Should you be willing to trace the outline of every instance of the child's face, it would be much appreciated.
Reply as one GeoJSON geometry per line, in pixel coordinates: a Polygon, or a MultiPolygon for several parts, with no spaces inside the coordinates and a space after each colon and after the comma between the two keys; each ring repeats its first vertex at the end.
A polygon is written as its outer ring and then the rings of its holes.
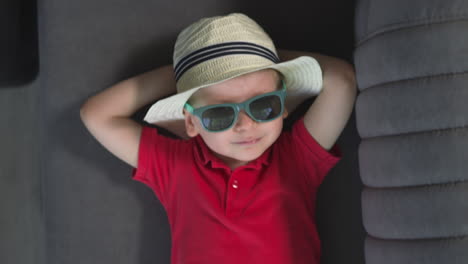
{"type": "MultiPolygon", "coordinates": [[[[214,153],[218,157],[233,169],[259,157],[264,151],[276,141],[282,130],[283,124],[283,120],[288,114],[285,108],[282,116],[271,121],[260,123],[253,120],[242,110],[239,113],[238,120],[230,129],[220,132],[210,132],[205,130],[197,117],[189,113],[184,108],[185,122],[187,133],[191,138],[199,134],[207,145],[214,153]],[[239,143],[252,139],[259,140],[254,143],[239,143]]],[[[279,89],[279,78],[278,73],[274,70],[269,69],[247,74],[201,89],[194,93],[190,99],[191,105],[195,108],[212,104],[229,103],[237,103],[242,102],[252,97],[279,89]]]]}

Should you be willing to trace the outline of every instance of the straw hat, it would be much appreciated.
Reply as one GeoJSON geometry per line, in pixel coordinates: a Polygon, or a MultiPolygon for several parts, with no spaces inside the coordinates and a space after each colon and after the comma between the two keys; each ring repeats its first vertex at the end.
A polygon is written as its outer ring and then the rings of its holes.
{"type": "Polygon", "coordinates": [[[172,121],[184,118],[183,113],[183,107],[192,94],[199,89],[228,80],[247,73],[269,68],[277,70],[283,74],[287,90],[287,97],[291,101],[301,101],[312,95],[318,94],[322,88],[322,72],[318,62],[313,58],[306,55],[295,59],[280,63],[274,44],[268,35],[255,21],[241,13],[233,13],[228,15],[202,18],[181,31],[177,38],[174,49],[173,60],[174,70],[176,78],[177,94],[158,101],[150,107],[144,118],[145,122],[152,123],[163,121],[172,121]]]}

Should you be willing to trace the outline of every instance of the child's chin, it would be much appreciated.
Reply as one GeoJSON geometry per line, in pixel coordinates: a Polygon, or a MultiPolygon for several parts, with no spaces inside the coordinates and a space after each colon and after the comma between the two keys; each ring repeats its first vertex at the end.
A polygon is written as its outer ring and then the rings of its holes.
{"type": "Polygon", "coordinates": [[[238,160],[244,161],[248,162],[256,159],[262,155],[265,150],[257,148],[258,149],[248,149],[242,152],[241,155],[238,156],[238,160]]]}

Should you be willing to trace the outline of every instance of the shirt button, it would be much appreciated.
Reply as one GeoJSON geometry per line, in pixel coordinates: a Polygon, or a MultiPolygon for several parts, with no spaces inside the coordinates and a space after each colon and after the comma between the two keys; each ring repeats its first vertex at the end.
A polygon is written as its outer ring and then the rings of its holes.
{"type": "Polygon", "coordinates": [[[236,180],[234,180],[232,186],[232,187],[237,189],[238,187],[238,181],[236,180]]]}

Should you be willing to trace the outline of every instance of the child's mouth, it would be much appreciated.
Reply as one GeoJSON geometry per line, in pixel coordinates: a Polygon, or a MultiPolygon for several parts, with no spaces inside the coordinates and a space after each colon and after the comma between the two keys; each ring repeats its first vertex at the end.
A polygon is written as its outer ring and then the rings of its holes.
{"type": "Polygon", "coordinates": [[[236,142],[233,144],[244,145],[252,145],[258,142],[258,140],[259,142],[261,138],[256,138],[256,139],[245,141],[236,142]]]}

